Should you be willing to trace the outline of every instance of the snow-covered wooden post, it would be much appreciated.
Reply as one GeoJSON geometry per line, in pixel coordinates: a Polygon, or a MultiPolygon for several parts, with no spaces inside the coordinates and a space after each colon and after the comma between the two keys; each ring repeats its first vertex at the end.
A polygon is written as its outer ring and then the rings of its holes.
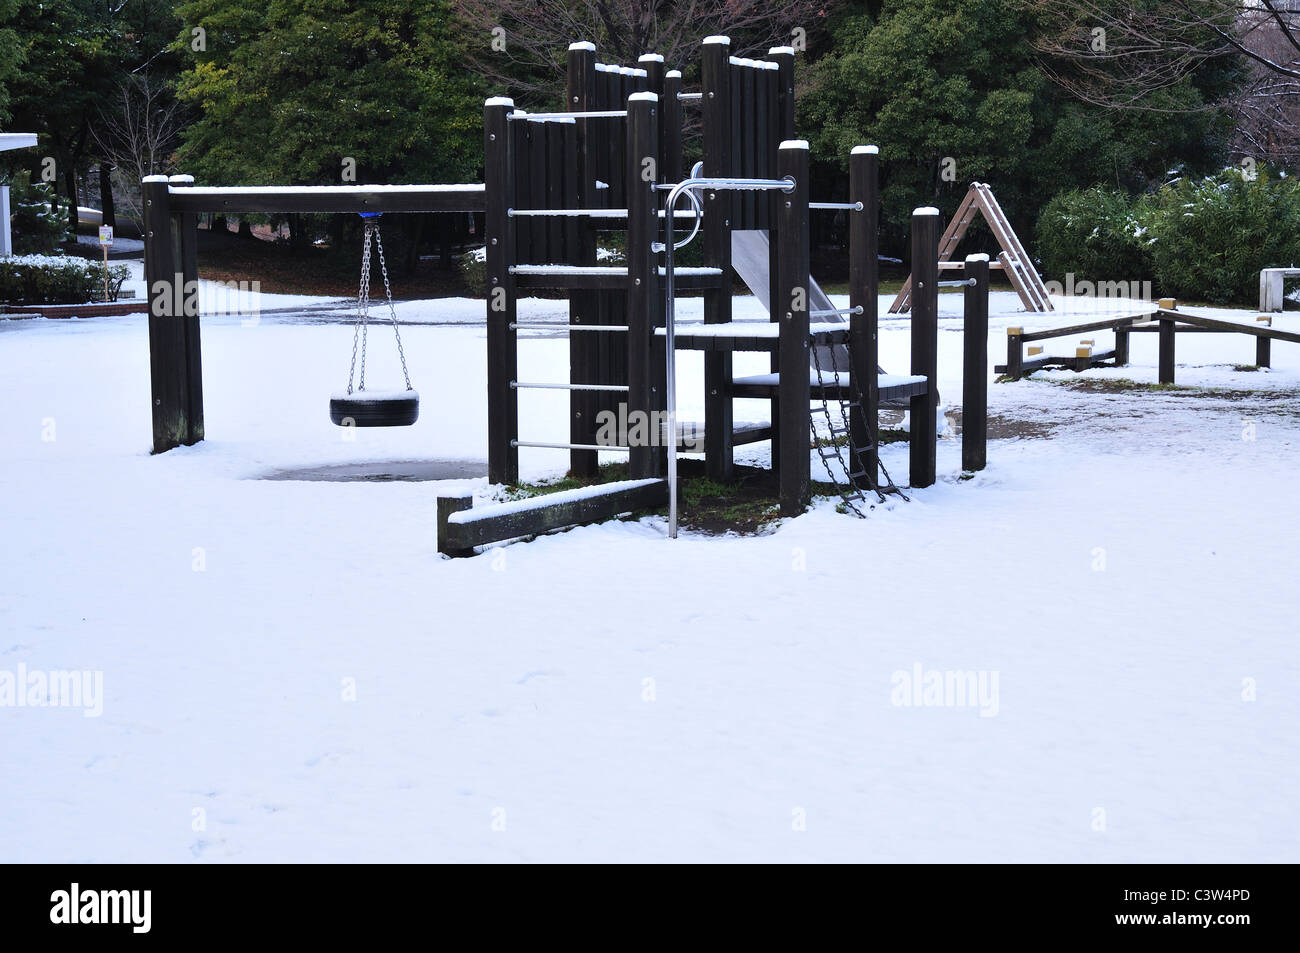
{"type": "Polygon", "coordinates": [[[484,112],[485,198],[485,221],[487,296],[488,469],[490,483],[518,483],[518,409],[517,392],[511,385],[517,378],[517,333],[512,326],[516,320],[516,287],[511,269],[515,256],[515,230],[510,211],[514,207],[515,184],[514,155],[510,145],[509,114],[515,108],[512,99],[499,97],[486,100],[484,112]]]}
{"type": "Polygon", "coordinates": [[[1007,346],[1006,376],[1012,380],[1019,380],[1023,373],[1023,347],[1022,336],[1024,332],[1023,327],[1014,326],[1006,328],[1007,346]]]}
{"type": "Polygon", "coordinates": [[[1175,340],[1176,336],[1175,321],[1172,317],[1166,317],[1163,313],[1159,313],[1159,358],[1158,379],[1161,384],[1173,384],[1175,380],[1175,340]]]}
{"type": "Polygon", "coordinates": [[[149,305],[149,334],[153,431],[153,452],[158,453],[202,439],[202,408],[201,383],[193,379],[200,366],[196,316],[194,333],[190,335],[186,315],[186,293],[180,237],[174,227],[176,217],[171,213],[168,177],[159,175],[145,177],[142,181],[145,252],[145,275],[149,305]],[[200,423],[196,430],[192,414],[196,412],[200,423]],[[197,412],[193,402],[197,392],[197,412]]]}
{"type": "MultiPolygon", "coordinates": [[[[182,281],[182,309],[177,318],[183,324],[186,337],[186,390],[188,431],[186,445],[204,440],[204,410],[201,357],[200,305],[198,290],[198,213],[183,213],[171,212],[171,231],[175,245],[175,262],[182,281]]],[[[193,187],[194,178],[190,175],[172,175],[168,180],[170,189],[193,187]]]]}
{"type": "MultiPolygon", "coordinates": [[[[732,177],[735,173],[732,141],[730,39],[724,36],[709,36],[702,41],[701,64],[703,135],[703,172],[706,177],[732,177]]],[[[710,478],[721,481],[731,480],[733,467],[733,402],[730,392],[733,363],[730,352],[706,352],[704,356],[706,469],[710,478]]],[[[732,252],[731,241],[733,192],[706,188],[703,195],[704,215],[702,231],[704,265],[722,269],[719,287],[706,289],[703,296],[704,323],[729,323],[732,318],[732,252]]]]}
{"type": "MultiPolygon", "coordinates": [[[[656,194],[659,157],[657,123],[658,96],[651,91],[631,94],[627,101],[626,160],[628,296],[627,301],[628,342],[627,350],[628,384],[626,419],[630,422],[645,420],[644,440],[629,441],[629,477],[639,479],[659,475],[662,442],[658,430],[659,424],[656,375],[650,363],[660,301],[657,260],[652,248],[659,234],[658,204],[656,194]]],[[[664,434],[665,441],[675,440],[676,434],[664,434]]],[[[629,426],[629,437],[639,428],[629,426]]]]}
{"type": "Polygon", "coordinates": [[[855,146],[850,157],[850,202],[860,204],[860,209],[849,212],[850,273],[849,285],[850,307],[863,310],[850,316],[849,350],[851,363],[850,378],[854,400],[859,404],[858,413],[850,412],[850,442],[857,452],[848,457],[861,465],[862,475],[849,480],[859,489],[874,488],[878,482],[878,451],[877,440],[879,396],[878,367],[878,151],[877,146],[855,146]]]}
{"type": "Polygon", "coordinates": [[[937,346],[939,211],[931,206],[914,210],[911,224],[912,286],[911,351],[911,375],[926,377],[925,392],[912,397],[910,403],[910,486],[918,488],[932,486],[936,480],[937,396],[937,346]]]}
{"type": "Polygon", "coordinates": [[[779,494],[782,515],[795,516],[802,513],[810,500],[810,451],[809,296],[810,246],[809,217],[809,152],[806,140],[787,140],[779,146],[777,178],[792,177],[795,184],[791,192],[777,192],[773,242],[779,246],[777,281],[771,309],[779,322],[778,361],[779,426],[775,458],[779,464],[779,494]]]}
{"type": "Polygon", "coordinates": [[[963,343],[964,347],[962,419],[962,467],[965,472],[985,469],[987,452],[987,411],[988,407],[987,376],[989,255],[979,254],[966,257],[963,275],[970,283],[964,289],[963,343]]]}

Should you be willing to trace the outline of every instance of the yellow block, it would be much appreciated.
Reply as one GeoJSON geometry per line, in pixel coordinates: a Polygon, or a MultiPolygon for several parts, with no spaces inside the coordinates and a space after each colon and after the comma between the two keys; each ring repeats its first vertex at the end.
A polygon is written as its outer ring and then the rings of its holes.
{"type": "Polygon", "coordinates": [[[1023,334],[1023,327],[1008,327],[1006,332],[1008,336],[1017,336],[1023,334]]]}
{"type": "Polygon", "coordinates": [[[1080,339],[1080,345],[1085,345],[1089,347],[1095,346],[1095,339],[1080,339]]]}
{"type": "Polygon", "coordinates": [[[1076,350],[1076,357],[1081,358],[1092,357],[1092,347],[1078,347],[1076,350]]]}
{"type": "Polygon", "coordinates": [[[1170,298],[1163,298],[1158,300],[1158,308],[1166,310],[1177,310],[1177,303],[1176,299],[1170,298]]]}
{"type": "Polygon", "coordinates": [[[1037,355],[1043,353],[1043,346],[1028,346],[1028,355],[1032,357],[1037,355]]]}
{"type": "Polygon", "coordinates": [[[1272,327],[1272,315],[1261,315],[1256,317],[1256,321],[1265,323],[1267,326],[1272,327]]]}

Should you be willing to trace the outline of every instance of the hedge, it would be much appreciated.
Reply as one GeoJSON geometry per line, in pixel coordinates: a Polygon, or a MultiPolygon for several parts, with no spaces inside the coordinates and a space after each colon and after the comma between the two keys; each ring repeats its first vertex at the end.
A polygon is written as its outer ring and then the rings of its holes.
{"type": "Polygon", "coordinates": [[[1214,176],[1197,179],[1179,179],[1150,194],[1131,199],[1114,190],[1102,187],[1058,193],[1044,208],[1037,225],[1036,246],[1046,278],[1061,280],[1072,271],[1078,280],[1101,281],[1151,279],[1159,295],[1218,304],[1253,305],[1257,300],[1259,271],[1264,268],[1300,264],[1300,181],[1262,168],[1251,178],[1237,168],[1229,168],[1214,176]]]}
{"type": "MultiPolygon", "coordinates": [[[[97,299],[103,292],[104,271],[101,265],[76,257],[29,255],[17,257],[0,258],[0,300],[19,305],[62,304],[78,304],[97,299]]],[[[130,274],[123,264],[109,267],[109,282],[111,295],[115,296],[122,283],[130,274]]]]}

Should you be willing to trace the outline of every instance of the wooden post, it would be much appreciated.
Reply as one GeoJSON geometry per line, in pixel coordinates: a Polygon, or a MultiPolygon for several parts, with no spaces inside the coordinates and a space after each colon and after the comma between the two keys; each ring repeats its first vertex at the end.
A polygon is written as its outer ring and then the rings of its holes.
{"type": "Polygon", "coordinates": [[[452,513],[472,509],[473,496],[466,495],[457,497],[440,497],[436,498],[437,516],[437,549],[439,553],[450,556],[472,556],[475,550],[454,548],[448,544],[448,519],[452,513]]]}
{"type": "Polygon", "coordinates": [[[1114,362],[1117,367],[1129,365],[1130,359],[1131,332],[1132,318],[1122,323],[1115,328],[1115,355],[1114,362]]]}
{"type": "Polygon", "coordinates": [[[1161,316],[1159,322],[1159,383],[1164,384],[1173,384],[1175,380],[1175,323],[1174,319],[1161,316]]]}
{"type": "Polygon", "coordinates": [[[180,272],[177,244],[172,232],[173,220],[169,207],[169,189],[167,176],[147,176],[142,181],[145,252],[145,275],[149,305],[149,333],[153,430],[153,452],[160,453],[186,443],[189,436],[188,407],[188,389],[183,276],[180,272]]]}
{"type": "Polygon", "coordinates": [[[916,489],[934,485],[937,469],[937,344],[939,211],[931,207],[914,210],[912,218],[911,252],[912,260],[911,375],[926,377],[926,391],[910,399],[910,485],[916,489]]]}
{"type": "MultiPolygon", "coordinates": [[[[712,35],[703,41],[702,54],[703,170],[706,177],[724,177],[734,175],[731,129],[730,39],[712,35]]],[[[704,356],[706,470],[710,478],[721,481],[730,480],[733,472],[734,437],[733,405],[730,393],[733,376],[732,355],[724,352],[706,352],[704,356]]],[[[731,263],[732,193],[707,188],[704,192],[703,254],[705,266],[721,268],[722,274],[719,288],[705,290],[703,301],[705,323],[728,323],[732,320],[731,263]]]]}
{"type": "Polygon", "coordinates": [[[646,420],[645,441],[632,441],[629,453],[629,475],[631,479],[642,479],[658,475],[660,436],[657,425],[655,375],[651,361],[659,287],[657,261],[652,246],[659,234],[655,185],[657,181],[658,151],[658,95],[652,92],[638,92],[628,98],[626,181],[628,220],[626,252],[628,264],[628,389],[626,408],[630,433],[638,418],[646,420]]]}
{"type": "Polygon", "coordinates": [[[518,410],[517,391],[510,385],[517,379],[517,332],[510,327],[516,320],[516,291],[514,278],[510,271],[515,255],[515,229],[509,210],[514,207],[515,187],[514,155],[511,148],[508,114],[515,108],[512,99],[496,97],[486,100],[484,112],[485,198],[486,203],[485,226],[487,276],[488,436],[489,481],[496,484],[517,484],[519,471],[518,448],[512,444],[518,437],[518,410]]]}
{"type": "Polygon", "coordinates": [[[862,314],[852,314],[849,321],[850,380],[854,400],[858,405],[856,414],[850,406],[850,444],[857,451],[849,456],[861,466],[862,475],[850,481],[859,489],[875,488],[878,482],[878,445],[877,434],[879,421],[878,340],[878,224],[879,203],[877,146],[855,146],[850,157],[850,202],[862,203],[861,211],[849,211],[850,268],[849,289],[850,307],[863,309],[862,314]]]}
{"type": "MultiPolygon", "coordinates": [[[[182,318],[186,340],[186,392],[188,431],[184,444],[190,445],[204,439],[204,410],[201,356],[200,305],[198,293],[198,213],[172,213],[172,233],[174,245],[174,259],[183,278],[184,306],[182,318]]],[[[195,179],[189,175],[176,175],[168,178],[171,189],[192,187],[195,179]]]]}
{"type": "MultiPolygon", "coordinates": [[[[1257,368],[1271,367],[1271,339],[1267,337],[1256,336],[1256,355],[1255,364],[1257,368]]],[[[1272,320],[1270,316],[1265,315],[1257,318],[1257,322],[1262,322],[1266,326],[1271,327],[1272,320]]]]}
{"type": "MultiPolygon", "coordinates": [[[[569,171],[578,208],[599,208],[600,200],[596,186],[599,145],[592,141],[592,135],[609,121],[578,119],[575,124],[577,160],[569,171]]],[[[577,42],[569,46],[567,57],[566,109],[570,111],[588,111],[596,108],[596,48],[591,42],[577,42]]],[[[607,332],[570,332],[570,381],[599,383],[601,373],[600,349],[607,332]]],[[[595,420],[600,408],[598,394],[590,391],[571,391],[569,396],[570,414],[570,443],[593,444],[596,430],[595,420]]],[[[574,291],[570,293],[570,324],[601,324],[600,291],[574,291]]],[[[577,219],[577,246],[570,250],[569,264],[590,266],[596,264],[596,231],[590,219],[577,219]]],[[[575,478],[592,478],[598,473],[598,456],[595,451],[570,450],[570,469],[575,478]]]]}
{"type": "MultiPolygon", "coordinates": [[[[771,127],[768,163],[774,175],[780,164],[779,148],[781,143],[795,139],[794,50],[790,47],[771,47],[768,52],[768,59],[778,64],[769,120],[771,127]]],[[[777,302],[779,293],[778,280],[780,253],[775,240],[775,230],[785,196],[781,193],[767,193],[769,228],[769,302],[777,302]]],[[[780,466],[779,453],[781,416],[779,398],[770,401],[770,419],[772,423],[772,466],[779,471],[780,466]]],[[[771,356],[770,370],[774,373],[780,373],[779,353],[771,356]]],[[[776,322],[779,318],[776,307],[771,307],[769,320],[776,322]]]]}
{"type": "Polygon", "coordinates": [[[780,503],[782,515],[795,516],[803,512],[810,499],[810,464],[809,285],[809,264],[810,246],[808,196],[809,155],[807,141],[789,140],[781,144],[778,157],[778,177],[792,176],[796,184],[791,193],[779,193],[774,242],[779,245],[778,266],[778,295],[772,299],[772,312],[779,315],[779,427],[780,503]]]}
{"type": "Polygon", "coordinates": [[[964,277],[975,282],[964,289],[964,314],[963,329],[964,347],[962,425],[962,466],[964,471],[974,472],[985,468],[987,457],[988,377],[987,363],[989,255],[970,255],[965,260],[964,277]]]}
{"type": "Polygon", "coordinates": [[[1007,352],[1006,375],[1013,380],[1019,380],[1023,375],[1023,346],[1022,341],[1023,327],[1007,327],[1007,352]]]}
{"type": "Polygon", "coordinates": [[[664,97],[660,105],[661,123],[661,181],[667,183],[676,183],[685,178],[686,171],[683,167],[682,146],[683,107],[678,96],[682,91],[682,73],[678,70],[671,70],[665,73],[664,84],[664,97]]]}

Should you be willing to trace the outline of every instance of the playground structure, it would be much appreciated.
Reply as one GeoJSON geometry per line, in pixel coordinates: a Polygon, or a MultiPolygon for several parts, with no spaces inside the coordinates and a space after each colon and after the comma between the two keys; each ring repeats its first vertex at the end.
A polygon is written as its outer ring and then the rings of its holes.
{"type": "Polygon", "coordinates": [[[1273,328],[1271,315],[1260,315],[1252,325],[1189,314],[1162,306],[1154,311],[1117,317],[1065,327],[1027,333],[1020,327],[1008,327],[1007,332],[1007,362],[994,367],[994,372],[1015,380],[1049,366],[1082,371],[1094,367],[1119,367],[1129,364],[1130,336],[1135,333],[1155,333],[1159,335],[1158,380],[1160,384],[1175,385],[1176,351],[1176,334],[1181,333],[1236,333],[1254,337],[1256,344],[1255,367],[1271,367],[1271,345],[1274,340],[1300,344],[1300,333],[1273,328]],[[1111,350],[1097,351],[1093,340],[1081,340],[1073,356],[1053,356],[1043,353],[1043,347],[1031,343],[1101,330],[1114,331],[1116,343],[1111,350]]]}
{"type": "Polygon", "coordinates": [[[485,212],[487,300],[488,476],[492,484],[517,484],[520,447],[567,451],[573,476],[595,478],[601,451],[627,454],[627,480],[533,499],[474,507],[469,497],[438,499],[439,551],[461,555],[480,545],[668,504],[670,536],[677,530],[676,459],[686,425],[676,419],[676,353],[687,348],[704,352],[704,467],[713,480],[732,480],[736,446],[769,439],[783,515],[800,514],[811,498],[811,453],[817,452],[849,509],[861,514],[868,497],[901,492],[879,464],[876,430],[881,405],[910,411],[910,487],[929,487],[936,479],[938,291],[942,285],[966,287],[966,349],[963,463],[972,470],[984,467],[988,257],[944,265],[962,277],[941,282],[938,210],[918,209],[912,220],[911,365],[907,375],[886,375],[878,368],[878,152],[872,145],[852,149],[848,202],[810,201],[808,144],[794,139],[794,50],[774,47],[765,61],[732,57],[728,37],[708,37],[701,43],[700,91],[683,91],[682,74],[651,53],[633,67],[599,63],[589,42],[570,46],[564,113],[527,113],[503,96],[486,100],[484,112],[485,182],[479,185],[198,188],[188,176],[150,177],[144,183],[155,453],[204,438],[197,297],[174,292],[197,279],[197,214],[300,213],[485,212]],[[518,331],[558,326],[531,322],[517,313],[520,294],[541,289],[565,291],[569,300],[569,381],[530,382],[518,380],[518,331]],[[820,210],[849,215],[850,308],[837,310],[809,275],[809,215],[820,210]],[[519,395],[539,388],[569,391],[569,440],[559,444],[519,433],[519,395]],[[732,321],[733,272],[769,307],[770,322],[732,321]],[[650,422],[639,437],[613,445],[598,438],[601,411],[650,422]],[[682,151],[683,110],[701,109],[703,159],[687,174],[682,151]],[[734,398],[765,398],[773,411],[767,425],[735,426],[734,398]],[[731,364],[735,351],[768,352],[772,373],[736,378],[731,364]],[[681,295],[702,295],[705,324],[677,329],[675,300],[681,295]],[[624,232],[626,265],[603,265],[597,257],[601,234],[624,232]],[[703,266],[678,267],[673,253],[699,236],[703,266]]]}
{"type": "MultiPolygon", "coordinates": [[[[939,247],[939,266],[941,270],[963,267],[951,259],[976,217],[981,215],[1000,246],[996,261],[990,264],[990,268],[1004,272],[1028,313],[1042,313],[1054,310],[1049,294],[1027,251],[1017,235],[989,185],[975,181],[970,187],[941,237],[939,247]]],[[[889,314],[907,312],[911,306],[912,280],[910,275],[890,307],[889,314]]]]}

